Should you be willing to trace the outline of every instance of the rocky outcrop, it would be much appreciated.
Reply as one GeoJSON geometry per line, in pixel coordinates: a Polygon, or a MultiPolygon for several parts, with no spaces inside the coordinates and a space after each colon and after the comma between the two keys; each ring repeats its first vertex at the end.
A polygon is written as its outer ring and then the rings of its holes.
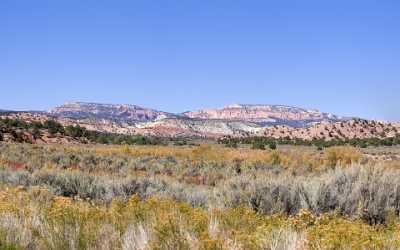
{"type": "Polygon", "coordinates": [[[345,118],[334,115],[333,114],[325,113],[315,110],[308,110],[300,108],[280,105],[251,105],[233,104],[220,109],[205,109],[197,111],[187,112],[182,114],[190,118],[207,119],[238,120],[258,123],[264,125],[288,125],[294,127],[305,127],[312,123],[324,121],[335,121],[344,120],[345,118]]]}
{"type": "Polygon", "coordinates": [[[296,128],[285,126],[275,126],[267,127],[258,135],[276,138],[284,138],[309,140],[316,139],[330,140],[337,139],[352,139],[357,138],[361,139],[370,138],[384,138],[393,137],[400,132],[400,125],[384,122],[371,121],[359,119],[352,119],[352,120],[337,122],[323,122],[315,124],[307,128],[296,128]]]}
{"type": "Polygon", "coordinates": [[[56,134],[50,134],[46,129],[42,129],[35,131],[33,129],[21,128],[14,128],[0,125],[0,141],[5,142],[14,142],[36,144],[52,143],[65,144],[76,144],[89,143],[85,138],[73,138],[69,136],[62,135],[58,133],[56,134]]]}
{"type": "Polygon", "coordinates": [[[203,137],[218,137],[226,135],[235,136],[244,136],[257,133],[262,131],[262,126],[254,123],[243,121],[226,121],[222,120],[200,119],[178,118],[170,118],[153,122],[143,123],[136,126],[143,131],[163,131],[170,136],[176,135],[175,131],[179,131],[179,135],[188,136],[195,135],[203,137]]]}
{"type": "Polygon", "coordinates": [[[44,121],[50,119],[55,119],[64,126],[73,125],[79,125],[89,130],[94,130],[104,132],[126,134],[138,134],[171,137],[195,137],[216,138],[224,136],[240,137],[245,136],[265,136],[279,138],[295,138],[307,140],[318,139],[330,140],[335,139],[368,138],[379,138],[392,137],[400,132],[400,124],[346,118],[314,110],[309,110],[295,107],[275,105],[230,105],[220,109],[206,109],[198,111],[188,112],[178,115],[132,105],[119,105],[75,102],[67,103],[48,112],[13,112],[0,114],[0,118],[21,119],[27,121],[44,121]]]}
{"type": "Polygon", "coordinates": [[[143,122],[152,121],[165,118],[171,117],[175,117],[175,115],[165,112],[155,110],[134,105],[120,104],[104,104],[96,103],[74,102],[68,102],[63,105],[50,110],[48,113],[56,116],[63,117],[78,119],[88,118],[103,119],[113,120],[121,122],[143,122]]]}

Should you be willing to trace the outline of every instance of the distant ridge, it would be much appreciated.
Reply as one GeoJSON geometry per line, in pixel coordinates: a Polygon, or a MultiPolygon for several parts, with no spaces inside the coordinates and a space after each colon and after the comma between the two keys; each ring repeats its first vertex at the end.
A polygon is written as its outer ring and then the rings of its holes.
{"type": "Polygon", "coordinates": [[[335,121],[346,120],[347,118],[328,113],[324,113],[314,109],[306,109],[297,107],[282,105],[245,104],[234,104],[226,106],[221,109],[201,109],[203,110],[185,112],[184,115],[191,118],[212,119],[241,120],[249,121],[266,125],[287,125],[297,127],[306,127],[316,122],[327,121],[335,121]]]}
{"type": "Polygon", "coordinates": [[[60,119],[75,119],[88,128],[109,132],[146,134],[160,136],[186,136],[217,137],[227,135],[236,136],[259,135],[263,135],[265,128],[272,126],[286,126],[296,128],[305,128],[321,122],[336,122],[346,120],[346,119],[336,115],[321,112],[314,109],[306,109],[297,107],[281,105],[247,104],[234,104],[228,105],[220,109],[204,109],[196,111],[190,111],[179,114],[175,114],[130,104],[109,104],[90,102],[81,102],[68,102],[62,105],[49,110],[48,114],[54,115],[60,119]]]}
{"type": "Polygon", "coordinates": [[[308,140],[317,139],[329,140],[355,138],[393,137],[400,132],[400,124],[371,121],[355,118],[344,117],[314,109],[307,109],[283,105],[246,104],[232,104],[218,109],[204,109],[176,114],[130,104],[109,104],[89,102],[69,102],[44,112],[10,112],[2,113],[1,117],[7,117],[17,119],[22,119],[27,121],[55,119],[65,126],[72,125],[79,125],[88,129],[103,132],[126,134],[137,134],[167,137],[191,137],[218,138],[226,136],[240,137],[253,136],[263,136],[281,138],[296,138],[308,140]]]}
{"type": "Polygon", "coordinates": [[[59,106],[49,110],[48,113],[59,116],[72,118],[79,119],[85,118],[106,119],[129,122],[143,122],[155,120],[169,117],[173,117],[174,115],[166,112],[158,111],[153,109],[145,108],[136,105],[126,104],[107,104],[87,102],[67,102],[63,105],[59,106]]]}
{"type": "Polygon", "coordinates": [[[244,104],[234,104],[228,105],[220,109],[204,109],[196,111],[189,111],[179,114],[174,114],[130,104],[109,104],[90,102],[81,102],[67,102],[62,105],[49,110],[48,113],[58,116],[79,119],[89,118],[98,119],[108,119],[123,122],[149,122],[167,118],[183,119],[184,117],[193,119],[238,121],[251,122],[265,126],[268,125],[286,125],[296,127],[306,127],[316,122],[346,120],[346,118],[328,113],[324,113],[314,109],[306,109],[297,107],[282,105],[244,104]]]}

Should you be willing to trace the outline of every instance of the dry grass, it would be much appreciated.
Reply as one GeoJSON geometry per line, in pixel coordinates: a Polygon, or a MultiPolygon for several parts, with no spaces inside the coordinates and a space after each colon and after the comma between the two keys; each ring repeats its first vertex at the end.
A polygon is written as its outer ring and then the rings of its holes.
{"type": "Polygon", "coordinates": [[[264,249],[278,249],[283,250],[306,249],[397,249],[400,245],[400,225],[395,221],[387,227],[371,226],[359,221],[350,221],[333,214],[324,214],[317,216],[305,210],[291,217],[280,215],[267,216],[261,215],[246,207],[207,210],[191,207],[186,204],[167,199],[150,198],[145,201],[133,196],[125,202],[117,199],[108,206],[100,206],[87,201],[55,196],[46,189],[34,187],[27,189],[4,187],[0,193],[0,249],[150,249],[264,249]]]}
{"type": "Polygon", "coordinates": [[[362,158],[362,153],[357,149],[353,147],[346,146],[343,146],[339,147],[332,147],[325,150],[325,156],[324,163],[329,166],[347,166],[353,164],[359,163],[362,158]]]}
{"type": "Polygon", "coordinates": [[[83,146],[0,144],[0,249],[350,249],[398,249],[400,245],[399,203],[400,197],[400,173],[395,161],[380,162],[375,159],[369,160],[360,150],[349,147],[338,147],[320,151],[310,148],[283,147],[277,150],[230,149],[217,145],[202,145],[198,147],[129,146],[83,146]]]}
{"type": "MultiPolygon", "coordinates": [[[[227,162],[238,161],[243,162],[249,165],[256,163],[265,163],[287,167],[307,166],[316,167],[323,165],[323,159],[319,153],[314,150],[310,150],[304,149],[300,150],[289,150],[285,149],[281,150],[256,150],[244,148],[234,149],[212,144],[201,144],[200,146],[190,147],[153,146],[97,146],[90,150],[97,154],[105,156],[126,155],[132,157],[154,157],[158,158],[173,157],[179,159],[184,159],[192,161],[195,164],[202,161],[227,162]]],[[[82,147],[73,147],[68,150],[75,152],[82,152],[82,147]]]]}

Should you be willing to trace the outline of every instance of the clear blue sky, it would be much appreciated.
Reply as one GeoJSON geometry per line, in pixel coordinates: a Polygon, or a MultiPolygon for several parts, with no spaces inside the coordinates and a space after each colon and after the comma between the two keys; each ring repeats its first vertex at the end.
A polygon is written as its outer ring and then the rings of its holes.
{"type": "Polygon", "coordinates": [[[400,1],[374,0],[322,0],[237,1],[201,0],[197,1],[117,0],[0,0],[0,109],[32,109],[41,110],[73,100],[113,103],[130,103],[173,112],[178,112],[205,107],[218,107],[233,103],[256,103],[293,105],[346,115],[392,120],[400,120],[400,1]]]}

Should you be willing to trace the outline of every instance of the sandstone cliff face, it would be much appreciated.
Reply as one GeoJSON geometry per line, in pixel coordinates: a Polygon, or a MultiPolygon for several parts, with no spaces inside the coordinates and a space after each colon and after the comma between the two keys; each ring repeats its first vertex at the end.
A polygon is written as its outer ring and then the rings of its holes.
{"type": "Polygon", "coordinates": [[[204,137],[218,137],[226,135],[235,136],[245,136],[250,134],[254,134],[262,131],[262,127],[260,125],[248,122],[242,121],[225,121],[221,120],[201,119],[175,118],[170,118],[151,122],[139,124],[136,126],[141,129],[156,131],[163,131],[168,134],[169,131],[174,132],[177,128],[181,134],[186,136],[197,135],[204,137]]]}
{"type": "Polygon", "coordinates": [[[330,114],[321,112],[316,110],[308,110],[300,108],[280,105],[248,105],[236,104],[227,106],[221,109],[207,109],[183,113],[183,115],[191,118],[208,119],[238,120],[267,124],[284,124],[293,125],[296,127],[304,127],[313,122],[328,121],[335,121],[343,119],[343,118],[330,114]]]}
{"type": "Polygon", "coordinates": [[[315,110],[310,110],[294,107],[278,105],[248,105],[236,104],[227,106],[221,109],[207,109],[196,111],[191,111],[178,115],[141,107],[134,105],[127,105],[105,104],[77,102],[71,102],[50,110],[49,114],[61,117],[80,119],[94,118],[100,120],[105,119],[120,122],[135,123],[161,120],[167,118],[174,118],[180,120],[187,118],[198,119],[207,121],[212,120],[237,121],[256,123],[262,125],[288,125],[292,127],[306,127],[316,122],[327,121],[338,121],[344,118],[315,110]]]}
{"type": "Polygon", "coordinates": [[[74,102],[70,102],[63,105],[50,110],[49,111],[50,114],[62,117],[79,118],[87,118],[106,119],[120,121],[139,122],[151,121],[165,118],[170,117],[174,117],[175,115],[169,113],[141,107],[136,105],[116,104],[102,104],[96,103],[74,102]]]}
{"type": "Polygon", "coordinates": [[[315,138],[323,140],[379,137],[378,138],[392,137],[400,132],[400,124],[344,118],[319,111],[286,106],[256,105],[231,105],[221,109],[208,109],[199,111],[189,112],[179,115],[154,110],[133,105],[114,105],[76,102],[78,103],[68,103],[54,109],[47,113],[21,112],[0,115],[0,119],[7,117],[14,119],[21,119],[27,121],[44,121],[48,119],[55,119],[65,126],[72,125],[79,125],[89,130],[94,130],[104,132],[126,134],[137,134],[172,137],[197,137],[216,138],[224,136],[232,136],[236,137],[247,136],[265,136],[279,138],[285,138],[310,140],[315,138]]]}

